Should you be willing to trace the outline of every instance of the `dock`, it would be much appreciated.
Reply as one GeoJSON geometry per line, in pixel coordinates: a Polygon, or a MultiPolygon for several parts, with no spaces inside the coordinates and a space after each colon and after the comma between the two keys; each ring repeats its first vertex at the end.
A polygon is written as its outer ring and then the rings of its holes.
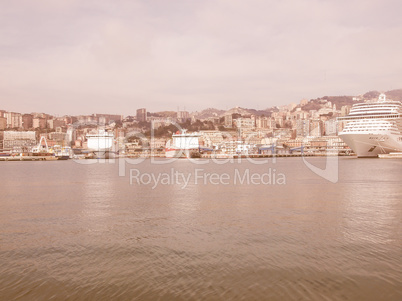
{"type": "Polygon", "coordinates": [[[57,157],[53,156],[3,156],[5,157],[0,157],[0,161],[53,161],[58,160],[57,157]]]}
{"type": "Polygon", "coordinates": [[[402,152],[393,152],[395,153],[383,154],[379,154],[378,157],[384,159],[402,159],[402,152]]]}

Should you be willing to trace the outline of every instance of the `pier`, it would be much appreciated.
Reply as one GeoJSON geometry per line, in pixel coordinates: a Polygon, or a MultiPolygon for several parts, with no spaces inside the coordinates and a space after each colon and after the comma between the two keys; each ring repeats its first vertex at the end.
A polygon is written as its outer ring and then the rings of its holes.
{"type": "Polygon", "coordinates": [[[57,157],[53,156],[3,156],[5,157],[0,157],[0,161],[53,161],[58,160],[57,157]]]}

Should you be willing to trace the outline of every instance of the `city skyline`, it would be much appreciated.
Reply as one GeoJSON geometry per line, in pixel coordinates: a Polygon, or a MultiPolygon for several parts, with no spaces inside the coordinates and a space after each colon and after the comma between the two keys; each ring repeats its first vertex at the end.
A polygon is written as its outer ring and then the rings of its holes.
{"type": "Polygon", "coordinates": [[[38,111],[58,115],[73,115],[99,112],[134,115],[137,108],[145,107],[152,112],[181,109],[193,112],[212,107],[223,110],[238,106],[245,108],[264,109],[328,95],[357,95],[372,90],[386,91],[399,88],[401,80],[399,61],[402,43],[398,38],[402,32],[402,25],[398,14],[402,4],[396,1],[375,1],[331,2],[309,1],[303,5],[296,1],[276,3],[261,1],[244,3],[240,1],[206,1],[200,2],[178,1],[137,1],[113,3],[104,0],[93,3],[74,1],[35,1],[0,3],[0,33],[2,37],[0,44],[0,99],[4,110],[20,112],[38,111]]]}

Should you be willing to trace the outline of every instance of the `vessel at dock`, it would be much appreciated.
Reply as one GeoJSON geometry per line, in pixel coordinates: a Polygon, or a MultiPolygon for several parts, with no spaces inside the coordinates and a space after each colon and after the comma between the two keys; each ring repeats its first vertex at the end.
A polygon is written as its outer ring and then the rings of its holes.
{"type": "Polygon", "coordinates": [[[109,158],[114,156],[113,147],[114,141],[114,137],[113,133],[108,132],[102,129],[100,129],[86,135],[87,140],[88,144],[88,150],[92,151],[95,155],[96,158],[109,158]]]}
{"type": "Polygon", "coordinates": [[[358,157],[378,157],[379,154],[387,154],[393,152],[402,152],[402,103],[398,101],[387,100],[385,94],[380,94],[378,101],[371,101],[363,103],[354,104],[349,115],[345,117],[338,118],[338,121],[347,123],[342,132],[339,133],[339,137],[356,153],[358,157]]]}
{"type": "Polygon", "coordinates": [[[172,135],[172,139],[166,143],[165,154],[166,158],[194,158],[199,157],[200,149],[199,141],[200,135],[199,133],[189,133],[185,130],[180,131],[182,132],[178,131],[172,135]]]}
{"type": "Polygon", "coordinates": [[[381,154],[380,153],[379,158],[386,159],[402,159],[402,152],[398,152],[400,153],[393,153],[385,154],[381,154]]]}
{"type": "Polygon", "coordinates": [[[62,147],[59,145],[55,145],[53,148],[55,157],[59,160],[67,160],[71,158],[72,154],[72,152],[71,147],[64,146],[62,147]]]}

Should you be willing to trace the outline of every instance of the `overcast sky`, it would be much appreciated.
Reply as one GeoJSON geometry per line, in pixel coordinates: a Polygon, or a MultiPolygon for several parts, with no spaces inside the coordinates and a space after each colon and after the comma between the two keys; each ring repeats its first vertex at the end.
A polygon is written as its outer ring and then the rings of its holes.
{"type": "Polygon", "coordinates": [[[339,0],[335,1],[201,0],[150,0],[146,1],[78,0],[0,0],[0,109],[21,112],[44,112],[61,115],[69,114],[110,113],[132,115],[137,108],[145,107],[150,111],[185,109],[191,111],[212,107],[226,109],[236,106],[260,109],[327,95],[357,95],[372,90],[386,90],[402,88],[402,1],[339,0]]]}

